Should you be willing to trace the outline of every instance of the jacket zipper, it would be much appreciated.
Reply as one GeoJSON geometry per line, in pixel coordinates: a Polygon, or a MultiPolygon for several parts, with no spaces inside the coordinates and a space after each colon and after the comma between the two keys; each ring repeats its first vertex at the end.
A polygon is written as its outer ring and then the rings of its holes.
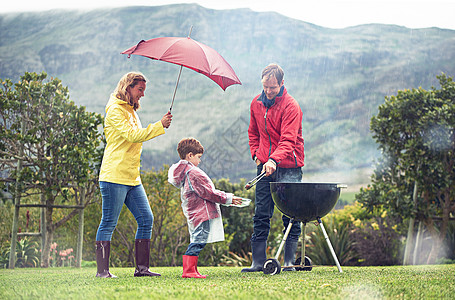
{"type": "Polygon", "coordinates": [[[267,130],[267,117],[268,109],[270,108],[266,108],[265,117],[264,115],[265,123],[265,130],[268,136],[269,140],[269,151],[268,158],[270,157],[272,149],[271,137],[267,130]]]}

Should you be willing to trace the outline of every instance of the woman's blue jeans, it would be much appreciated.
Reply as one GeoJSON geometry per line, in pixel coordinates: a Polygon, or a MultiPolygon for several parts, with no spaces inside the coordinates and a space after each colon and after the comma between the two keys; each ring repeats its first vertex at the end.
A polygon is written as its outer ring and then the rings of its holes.
{"type": "Polygon", "coordinates": [[[107,182],[99,182],[102,198],[102,216],[96,237],[96,241],[110,241],[114,230],[117,224],[120,213],[123,206],[125,204],[135,218],[138,225],[135,238],[138,239],[150,239],[151,237],[153,222],[153,214],[146,194],[142,184],[135,186],[130,186],[107,182]]]}

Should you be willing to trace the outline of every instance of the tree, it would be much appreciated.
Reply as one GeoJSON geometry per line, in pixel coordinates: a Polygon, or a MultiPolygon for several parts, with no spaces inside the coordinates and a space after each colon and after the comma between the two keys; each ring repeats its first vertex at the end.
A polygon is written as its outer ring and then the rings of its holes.
{"type": "Polygon", "coordinates": [[[80,208],[86,207],[90,203],[97,185],[97,176],[102,157],[102,134],[99,128],[102,123],[102,115],[85,111],[85,107],[78,107],[69,98],[68,88],[63,86],[59,79],[51,78],[46,81],[47,73],[38,74],[34,73],[25,73],[14,87],[11,79],[1,80],[0,103],[1,108],[0,117],[0,170],[3,174],[1,180],[2,184],[17,182],[17,189],[9,189],[17,200],[35,194],[41,194],[41,204],[45,211],[46,229],[46,239],[43,247],[42,266],[49,267],[49,253],[54,231],[78,213],[80,208]],[[53,219],[54,208],[73,203],[69,212],[57,221],[53,219]]]}
{"type": "Polygon", "coordinates": [[[371,131],[382,152],[382,157],[372,177],[372,186],[361,191],[358,200],[370,210],[374,210],[375,206],[382,205],[392,213],[407,218],[414,218],[422,222],[430,232],[433,240],[432,248],[426,263],[434,263],[437,258],[446,234],[450,217],[455,211],[455,84],[451,78],[443,74],[438,77],[441,88],[427,91],[422,88],[402,91],[398,91],[397,96],[386,97],[384,104],[380,106],[378,114],[371,119],[371,131]],[[414,186],[418,187],[416,195],[412,197],[414,186]],[[435,220],[441,220],[439,225],[435,220]]]}

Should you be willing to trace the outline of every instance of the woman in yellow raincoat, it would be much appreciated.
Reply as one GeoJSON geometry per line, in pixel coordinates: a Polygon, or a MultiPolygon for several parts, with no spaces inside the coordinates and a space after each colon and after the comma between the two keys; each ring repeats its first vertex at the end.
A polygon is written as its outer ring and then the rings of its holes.
{"type": "Polygon", "coordinates": [[[151,272],[149,268],[150,243],[153,221],[153,215],[144,189],[141,182],[140,173],[140,158],[142,150],[142,143],[165,133],[164,129],[169,127],[173,116],[168,112],[160,121],[143,128],[136,112],[140,106],[139,101],[144,95],[146,87],[146,79],[141,73],[131,72],[124,75],[120,80],[105,109],[106,113],[104,125],[104,131],[107,143],[105,149],[99,177],[99,181],[102,198],[102,218],[96,236],[96,245],[97,277],[110,278],[115,276],[109,272],[110,241],[124,203],[135,217],[138,227],[136,232],[135,249],[136,268],[133,276],[160,276],[160,274],[151,272]]]}

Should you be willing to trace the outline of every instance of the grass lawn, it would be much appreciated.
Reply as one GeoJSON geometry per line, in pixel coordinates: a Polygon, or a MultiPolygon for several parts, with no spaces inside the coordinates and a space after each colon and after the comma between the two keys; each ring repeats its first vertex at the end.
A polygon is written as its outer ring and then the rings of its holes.
{"type": "Polygon", "coordinates": [[[153,268],[153,271],[160,272],[163,276],[151,278],[133,278],[133,268],[111,268],[111,272],[119,277],[115,279],[101,279],[94,276],[96,272],[95,268],[67,268],[29,269],[0,270],[0,299],[141,299],[303,299],[455,299],[455,265],[436,265],[432,266],[356,267],[342,267],[344,273],[339,273],[336,267],[314,267],[312,271],[286,272],[271,276],[260,273],[240,274],[241,268],[227,267],[199,267],[200,272],[207,275],[208,279],[181,279],[182,267],[153,268]]]}

